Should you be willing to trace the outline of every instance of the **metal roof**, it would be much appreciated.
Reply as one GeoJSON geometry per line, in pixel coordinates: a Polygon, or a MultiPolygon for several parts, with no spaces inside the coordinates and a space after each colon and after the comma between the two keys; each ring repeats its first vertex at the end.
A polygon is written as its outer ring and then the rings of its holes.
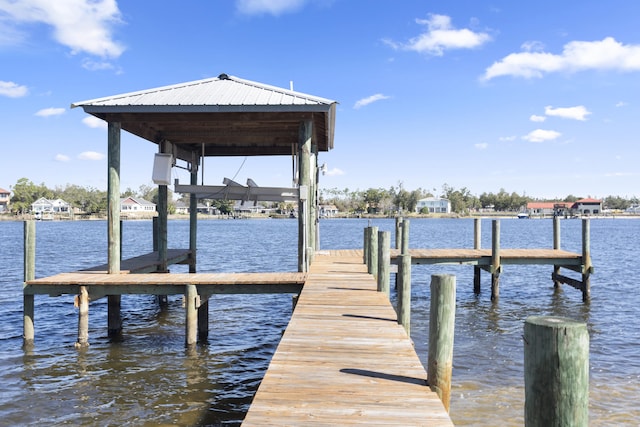
{"type": "Polygon", "coordinates": [[[313,137],[319,151],[329,151],[333,146],[336,102],[331,100],[222,74],[217,77],[139,91],[73,103],[71,107],[82,107],[84,111],[108,122],[120,122],[123,129],[155,143],[168,141],[187,151],[212,156],[235,155],[267,155],[290,154],[299,141],[299,126],[302,121],[309,120],[313,121],[313,137]]]}

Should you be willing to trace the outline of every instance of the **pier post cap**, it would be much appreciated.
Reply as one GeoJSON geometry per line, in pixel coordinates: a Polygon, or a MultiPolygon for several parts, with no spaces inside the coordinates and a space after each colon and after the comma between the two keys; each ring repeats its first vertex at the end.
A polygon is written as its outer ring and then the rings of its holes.
{"type": "Polygon", "coordinates": [[[556,316],[530,316],[526,318],[525,323],[533,325],[546,327],[557,328],[577,328],[586,327],[586,323],[573,319],[564,317],[556,316]]]}

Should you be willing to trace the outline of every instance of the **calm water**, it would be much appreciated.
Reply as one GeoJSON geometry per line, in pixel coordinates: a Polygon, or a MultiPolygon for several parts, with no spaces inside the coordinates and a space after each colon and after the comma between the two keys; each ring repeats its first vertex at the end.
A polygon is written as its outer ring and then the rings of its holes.
{"type": "MultiPolygon", "coordinates": [[[[184,317],[180,297],[170,297],[169,309],[161,310],[150,296],[123,296],[122,308],[125,332],[121,342],[110,342],[106,335],[106,301],[100,300],[90,306],[90,348],[76,352],[77,316],[72,297],[36,296],[36,340],[33,350],[22,350],[22,223],[0,222],[0,385],[0,425],[237,425],[242,419],[291,315],[290,295],[214,296],[210,301],[210,334],[208,344],[188,353],[184,347],[184,317]]],[[[525,318],[531,315],[560,315],[587,322],[590,334],[590,417],[592,426],[639,426],[640,373],[639,266],[637,256],[640,221],[619,219],[591,221],[591,251],[596,273],[592,278],[592,303],[583,305],[580,292],[568,287],[555,294],[550,280],[551,266],[506,266],[501,278],[500,302],[490,302],[490,276],[483,272],[483,291],[479,297],[473,294],[473,269],[468,266],[413,266],[413,298],[412,335],[419,355],[426,365],[430,274],[455,273],[458,285],[451,415],[456,425],[523,425],[524,380],[522,331],[525,318]]],[[[297,221],[291,220],[199,221],[198,240],[198,271],[296,271],[297,221]]],[[[106,262],[106,222],[42,222],[37,224],[36,278],[106,262]]],[[[473,243],[473,220],[411,220],[411,247],[471,247],[473,243]]],[[[501,221],[502,247],[552,247],[551,220],[501,221]]],[[[323,248],[361,248],[363,231],[368,220],[323,220],[320,233],[323,248]]],[[[150,220],[123,223],[124,258],[148,252],[152,245],[150,220]]],[[[581,222],[577,220],[561,221],[563,249],[581,252],[581,222]]],[[[188,221],[169,222],[169,247],[188,247],[188,221]]],[[[486,220],[483,225],[483,247],[490,247],[491,222],[486,220]]],[[[393,220],[376,220],[371,223],[394,233],[393,220]]],[[[172,272],[187,271],[185,266],[172,266],[172,272]]]]}

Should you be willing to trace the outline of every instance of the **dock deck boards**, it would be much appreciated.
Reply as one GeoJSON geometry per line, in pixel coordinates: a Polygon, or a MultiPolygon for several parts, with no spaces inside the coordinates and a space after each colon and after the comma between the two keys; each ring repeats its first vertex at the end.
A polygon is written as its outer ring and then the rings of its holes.
{"type": "MultiPolygon", "coordinates": [[[[409,249],[413,264],[426,264],[457,263],[479,265],[490,265],[491,261],[492,253],[491,249],[476,249],[456,248],[454,249],[409,249]]],[[[500,249],[500,258],[501,264],[540,264],[575,265],[582,265],[582,255],[564,250],[546,249],[500,249]]],[[[391,258],[395,260],[401,252],[396,249],[391,249],[391,258]]]]}
{"type": "Polygon", "coordinates": [[[385,295],[376,291],[377,284],[362,262],[362,251],[326,251],[316,255],[292,317],[244,421],[243,426],[328,425],[398,425],[405,426],[422,425],[449,426],[453,425],[439,398],[426,384],[426,373],[403,327],[397,324],[395,311],[385,295]]]}

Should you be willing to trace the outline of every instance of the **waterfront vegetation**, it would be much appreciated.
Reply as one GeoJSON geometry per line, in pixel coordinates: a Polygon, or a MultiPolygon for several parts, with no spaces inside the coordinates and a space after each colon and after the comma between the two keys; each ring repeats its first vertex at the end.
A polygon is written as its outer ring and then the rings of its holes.
{"type": "MultiPolygon", "coordinates": [[[[502,212],[519,212],[531,201],[554,201],[573,202],[589,195],[568,195],[561,200],[547,200],[507,191],[503,187],[496,193],[491,192],[475,195],[466,187],[457,189],[445,183],[440,190],[434,188],[409,190],[400,182],[395,186],[387,188],[371,188],[364,190],[356,190],[332,188],[319,190],[320,204],[328,204],[335,205],[339,212],[345,215],[366,213],[371,214],[387,215],[399,212],[415,212],[419,200],[428,197],[439,197],[449,199],[453,214],[462,215],[489,211],[502,212]]],[[[89,214],[96,214],[107,210],[107,192],[99,189],[72,184],[50,188],[43,183],[35,184],[27,178],[21,178],[11,188],[10,212],[14,214],[29,213],[32,203],[42,197],[49,199],[62,199],[71,205],[75,210],[89,214]]],[[[631,206],[638,206],[640,202],[637,196],[625,197],[609,195],[603,199],[603,210],[623,211],[631,206]]],[[[128,187],[120,196],[124,198],[131,196],[157,203],[158,191],[155,185],[142,185],[136,191],[128,187]]],[[[217,208],[220,213],[231,213],[233,209],[233,202],[228,200],[202,200],[201,202],[217,208]]],[[[175,199],[170,191],[169,213],[174,213],[177,202],[188,203],[188,194],[175,199]]],[[[291,211],[294,207],[282,203],[264,206],[286,212],[291,211]]]]}

